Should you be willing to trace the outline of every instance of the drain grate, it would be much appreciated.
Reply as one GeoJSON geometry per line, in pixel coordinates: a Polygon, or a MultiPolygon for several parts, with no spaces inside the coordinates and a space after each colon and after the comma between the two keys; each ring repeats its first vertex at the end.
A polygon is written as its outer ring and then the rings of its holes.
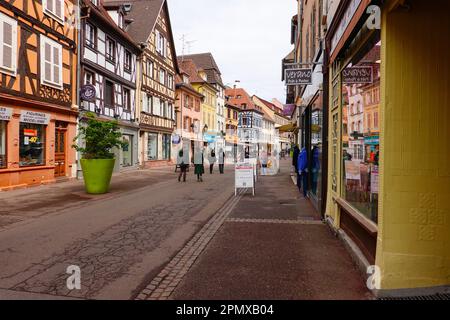
{"type": "Polygon", "coordinates": [[[450,294],[436,294],[434,295],[422,296],[402,297],[388,297],[380,298],[377,300],[388,301],[396,300],[399,301],[401,300],[406,301],[419,301],[434,300],[432,301],[439,300],[450,300],[450,294]]]}

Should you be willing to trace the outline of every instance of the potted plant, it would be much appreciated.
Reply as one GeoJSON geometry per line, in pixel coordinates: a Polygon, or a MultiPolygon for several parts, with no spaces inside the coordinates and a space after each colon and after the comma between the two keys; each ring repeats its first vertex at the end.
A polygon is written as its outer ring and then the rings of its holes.
{"type": "Polygon", "coordinates": [[[108,192],[115,163],[114,153],[110,151],[115,147],[123,147],[127,144],[122,141],[122,135],[119,130],[118,121],[109,121],[99,120],[94,113],[87,113],[85,116],[86,120],[86,124],[79,127],[79,134],[75,137],[74,142],[75,143],[72,147],[82,154],[82,158],[80,161],[83,173],[86,192],[90,194],[103,194],[108,192]],[[84,146],[79,146],[77,143],[80,139],[84,141],[84,146]]]}

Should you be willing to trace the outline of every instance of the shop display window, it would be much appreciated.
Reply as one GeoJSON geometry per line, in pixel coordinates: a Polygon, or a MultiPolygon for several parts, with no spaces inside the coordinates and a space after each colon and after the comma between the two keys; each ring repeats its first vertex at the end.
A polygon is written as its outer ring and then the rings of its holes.
{"type": "Polygon", "coordinates": [[[379,156],[380,134],[378,126],[380,111],[380,65],[381,59],[380,54],[381,44],[379,32],[365,45],[350,63],[342,70],[342,172],[343,198],[359,212],[374,223],[378,223],[379,163],[379,156]]]}
{"type": "Polygon", "coordinates": [[[20,166],[36,166],[45,164],[45,125],[32,124],[26,123],[20,123],[20,141],[19,156],[20,166]]]}

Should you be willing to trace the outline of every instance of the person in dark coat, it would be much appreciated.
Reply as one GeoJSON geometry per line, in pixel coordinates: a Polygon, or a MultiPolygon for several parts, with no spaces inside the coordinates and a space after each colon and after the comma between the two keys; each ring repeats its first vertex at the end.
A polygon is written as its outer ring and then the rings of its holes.
{"type": "Polygon", "coordinates": [[[306,148],[303,148],[299,155],[298,160],[298,164],[297,162],[298,167],[297,169],[300,176],[301,176],[302,186],[303,193],[304,197],[307,197],[308,182],[308,156],[306,148]]]}
{"type": "Polygon", "coordinates": [[[299,172],[298,171],[298,159],[300,152],[298,145],[295,145],[293,149],[293,154],[292,165],[294,166],[296,175],[297,177],[297,185],[300,192],[301,184],[301,177],[299,172]]]}
{"type": "Polygon", "coordinates": [[[222,148],[219,151],[219,168],[220,174],[224,174],[225,155],[225,153],[222,148]]]}
{"type": "Polygon", "coordinates": [[[214,165],[216,161],[216,156],[215,151],[213,148],[210,152],[208,159],[210,167],[210,174],[213,174],[214,166],[214,165]]]}
{"type": "Polygon", "coordinates": [[[185,158],[184,151],[182,150],[180,150],[178,155],[177,162],[180,168],[180,173],[178,179],[179,182],[181,182],[181,178],[183,177],[183,182],[187,182],[186,181],[187,170],[189,165],[185,158]]]}
{"type": "Polygon", "coordinates": [[[197,182],[203,182],[203,181],[202,177],[205,171],[204,168],[204,157],[203,150],[199,148],[196,152],[194,158],[194,165],[195,169],[194,172],[197,176],[197,182]]]}

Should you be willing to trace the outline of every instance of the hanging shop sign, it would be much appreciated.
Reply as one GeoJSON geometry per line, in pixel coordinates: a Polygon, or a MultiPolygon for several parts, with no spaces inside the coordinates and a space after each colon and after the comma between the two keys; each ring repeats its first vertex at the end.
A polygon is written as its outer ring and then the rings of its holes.
{"type": "Polygon", "coordinates": [[[50,115],[46,113],[29,111],[22,111],[21,114],[20,118],[20,122],[27,123],[35,124],[48,125],[48,124],[50,120],[50,115]]]}
{"type": "Polygon", "coordinates": [[[94,85],[90,84],[87,84],[82,86],[80,91],[81,97],[82,100],[90,102],[95,102],[96,96],[96,89],[94,85]]]}
{"type": "Polygon", "coordinates": [[[176,134],[175,133],[172,137],[172,143],[176,145],[180,144],[181,140],[181,139],[180,135],[176,134]]]}
{"type": "Polygon", "coordinates": [[[7,121],[9,121],[11,118],[12,114],[12,110],[11,108],[3,107],[0,106],[0,120],[7,121]]]}
{"type": "Polygon", "coordinates": [[[343,70],[342,75],[343,79],[342,80],[344,84],[372,84],[373,82],[373,67],[371,66],[356,66],[354,67],[350,67],[343,70]]]}
{"type": "Polygon", "coordinates": [[[347,7],[346,11],[342,17],[338,27],[337,28],[331,40],[331,46],[330,57],[334,52],[339,42],[343,36],[346,30],[354,16],[362,1],[363,0],[351,0],[347,7]]]}
{"type": "Polygon", "coordinates": [[[295,85],[305,85],[312,84],[312,69],[286,69],[285,72],[286,85],[290,86],[295,85]]]}

